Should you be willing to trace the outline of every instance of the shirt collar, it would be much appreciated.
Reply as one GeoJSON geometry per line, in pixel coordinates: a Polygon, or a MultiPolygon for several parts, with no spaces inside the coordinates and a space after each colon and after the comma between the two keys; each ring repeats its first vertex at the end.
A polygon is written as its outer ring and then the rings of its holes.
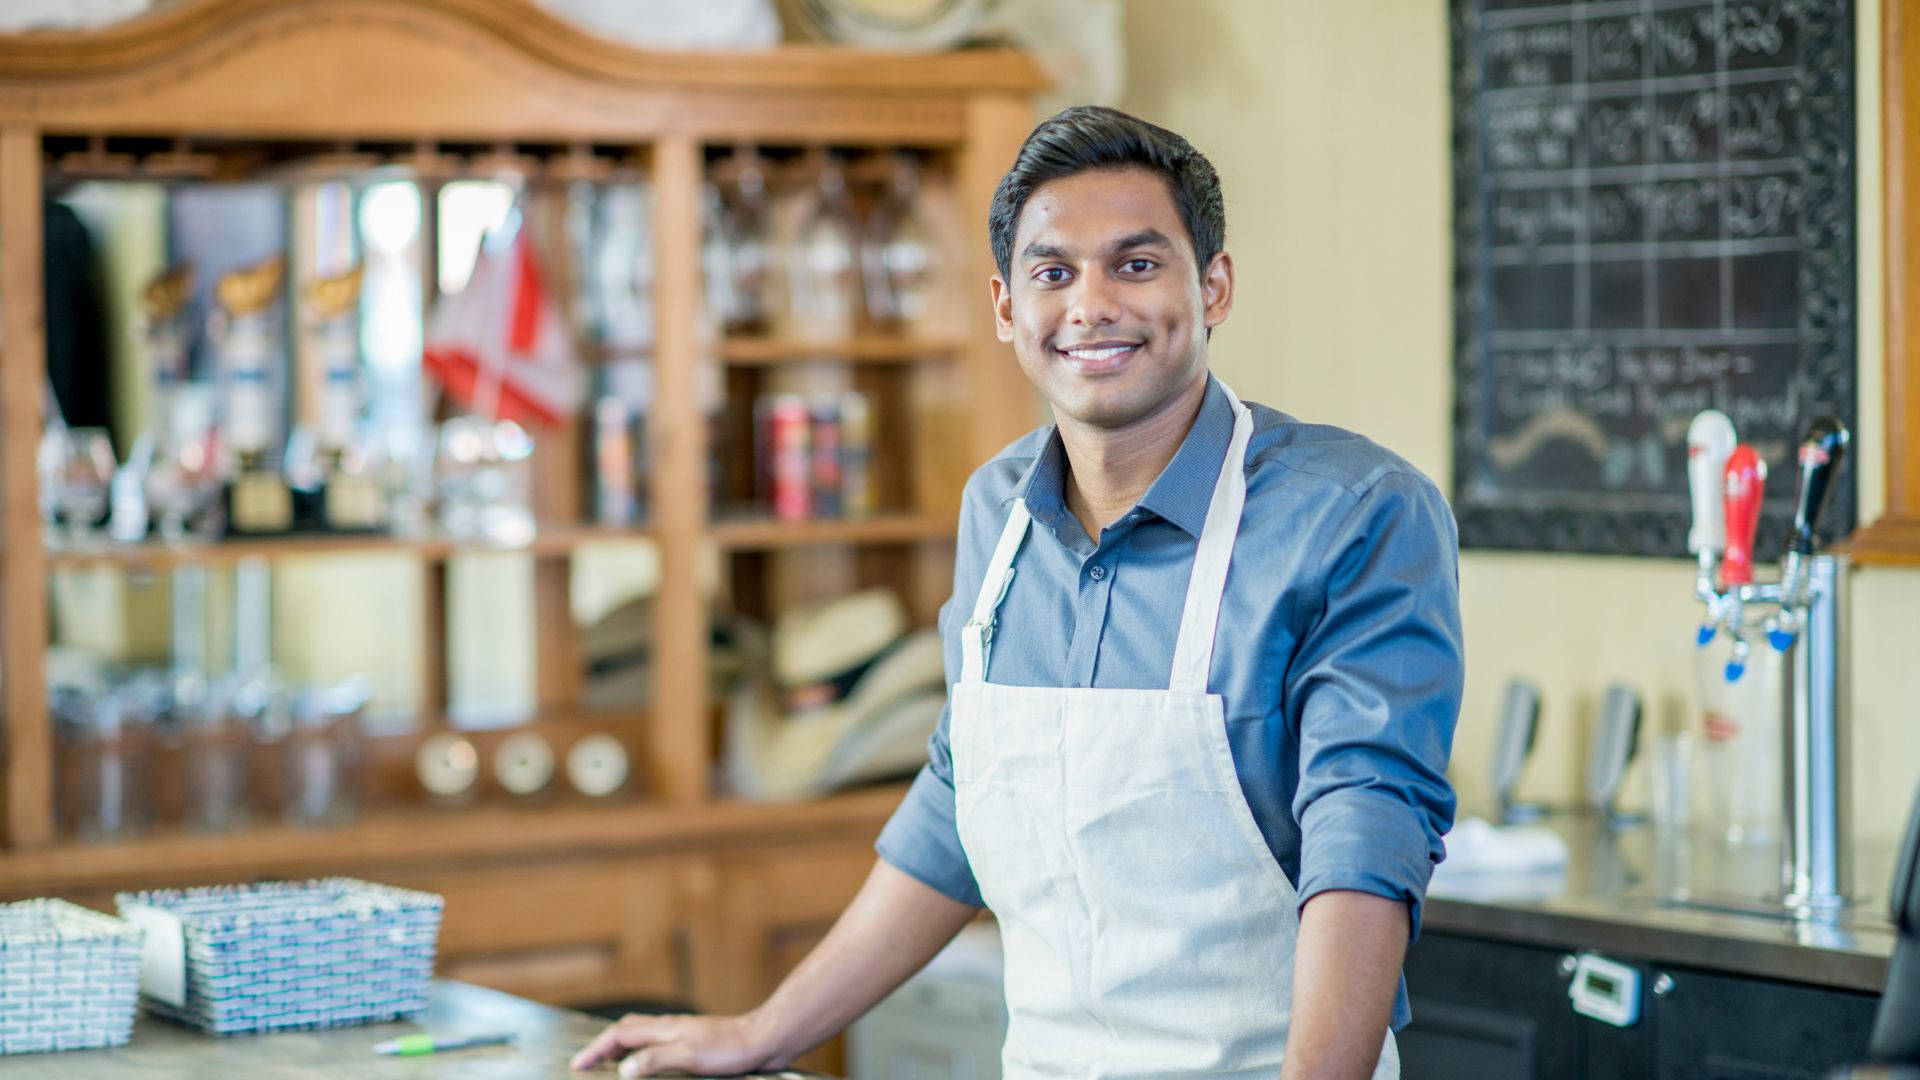
{"type": "MultiPolygon", "coordinates": [[[[1211,375],[1197,417],[1172,459],[1139,500],[1137,507],[1154,513],[1198,538],[1203,530],[1222,461],[1231,440],[1234,418],[1231,404],[1219,381],[1211,375]]],[[[1032,517],[1052,528],[1066,512],[1064,501],[1065,451],[1057,429],[1052,429],[1043,448],[1014,487],[1013,493],[1024,500],[1032,517]]]]}

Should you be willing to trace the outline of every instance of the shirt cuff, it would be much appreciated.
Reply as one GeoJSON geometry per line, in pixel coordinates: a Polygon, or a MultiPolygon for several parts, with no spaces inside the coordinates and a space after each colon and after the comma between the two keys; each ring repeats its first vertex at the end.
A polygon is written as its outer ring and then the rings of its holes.
{"type": "Polygon", "coordinates": [[[1442,847],[1423,822],[1421,812],[1395,796],[1368,788],[1337,788],[1316,798],[1302,813],[1302,857],[1297,902],[1301,908],[1316,894],[1331,890],[1353,890],[1405,902],[1409,909],[1409,944],[1418,938],[1425,892],[1442,847]]]}
{"type": "Polygon", "coordinates": [[[928,765],[918,774],[903,801],[883,829],[875,845],[877,854],[892,866],[951,899],[977,908],[985,906],[958,835],[954,788],[928,765]]]}

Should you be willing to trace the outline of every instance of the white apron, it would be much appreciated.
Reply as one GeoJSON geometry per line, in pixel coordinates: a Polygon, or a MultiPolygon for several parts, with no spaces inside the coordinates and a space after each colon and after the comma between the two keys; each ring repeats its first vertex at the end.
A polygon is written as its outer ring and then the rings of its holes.
{"type": "MultiPolygon", "coordinates": [[[[1024,502],[1016,502],[992,558],[963,640],[963,670],[951,696],[950,736],[959,834],[977,882],[1002,931],[1010,1023],[1002,1058],[1006,1078],[1278,1077],[1289,1025],[1293,954],[1298,930],[1295,891],[1266,844],[1240,787],[1227,738],[1222,697],[1206,692],[1218,614],[1246,492],[1244,460],[1252,429],[1251,412],[1228,390],[1236,421],[1195,555],[1167,690],[1019,687],[985,682],[990,649],[1007,635],[996,631],[996,612],[1012,581],[1014,559],[1031,522],[1024,502]]],[[[1396,1046],[1388,1033],[1375,1079],[1400,1076],[1396,1046]]],[[[1022,649],[1045,645],[1011,627],[1022,649]]]]}

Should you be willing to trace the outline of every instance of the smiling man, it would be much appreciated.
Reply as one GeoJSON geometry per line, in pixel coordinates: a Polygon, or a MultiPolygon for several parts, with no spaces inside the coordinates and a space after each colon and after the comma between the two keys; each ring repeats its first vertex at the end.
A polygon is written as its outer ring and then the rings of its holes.
{"type": "Polygon", "coordinates": [[[999,333],[1051,407],[1056,422],[1019,440],[975,473],[964,494],[953,597],[941,614],[951,694],[926,766],[879,840],[876,869],[831,933],[760,1008],[740,1017],[628,1017],[575,1059],[583,1067],[629,1052],[623,1072],[728,1072],[781,1064],[840,1030],[921,966],[984,906],[996,915],[1005,948],[1009,1030],[1003,1054],[1006,1077],[1393,1077],[1400,1071],[1391,1031],[1409,1018],[1399,969],[1455,803],[1445,775],[1462,675],[1454,522],[1437,489],[1404,461],[1361,436],[1243,403],[1208,371],[1208,335],[1232,309],[1234,278],[1217,175],[1182,137],[1111,109],[1080,107],[1055,115],[1031,134],[995,195],[988,226],[998,271],[989,284],[999,333]]]}

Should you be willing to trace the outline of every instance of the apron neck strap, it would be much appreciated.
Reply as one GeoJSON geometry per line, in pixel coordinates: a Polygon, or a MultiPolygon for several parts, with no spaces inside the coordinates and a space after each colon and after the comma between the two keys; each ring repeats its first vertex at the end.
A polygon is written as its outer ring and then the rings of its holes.
{"type": "MultiPolygon", "coordinates": [[[[1197,546],[1175,647],[1170,683],[1172,691],[1206,694],[1221,600],[1245,499],[1244,461],[1253,426],[1250,410],[1222,383],[1234,412],[1234,427],[1197,546]]],[[[962,682],[984,681],[997,624],[997,611],[1013,580],[1015,557],[1030,529],[1031,516],[1023,500],[1016,499],[987,567],[970,619],[962,629],[962,682]]]]}
{"type": "Polygon", "coordinates": [[[1023,500],[1016,499],[982,580],[982,585],[969,620],[962,629],[963,666],[961,680],[967,682],[984,680],[992,640],[997,624],[997,609],[1007,593],[1014,573],[1013,561],[1029,530],[1030,514],[1023,500]]]}
{"type": "Polygon", "coordinates": [[[1234,427],[1209,506],[1202,533],[1197,544],[1172,663],[1169,689],[1175,692],[1206,694],[1220,607],[1246,495],[1245,458],[1253,427],[1251,412],[1224,383],[1220,383],[1233,408],[1234,427]]]}

